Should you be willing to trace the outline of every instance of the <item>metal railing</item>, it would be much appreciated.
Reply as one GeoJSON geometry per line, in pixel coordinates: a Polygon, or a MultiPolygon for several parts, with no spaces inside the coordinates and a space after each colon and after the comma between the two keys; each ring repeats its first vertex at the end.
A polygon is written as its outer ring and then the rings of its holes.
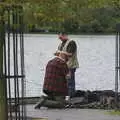
{"type": "MultiPolygon", "coordinates": [[[[0,76],[0,80],[4,82],[5,83],[4,86],[5,89],[3,89],[5,95],[4,98],[4,103],[5,113],[9,113],[6,115],[8,116],[7,118],[3,116],[5,120],[9,119],[10,120],[14,120],[12,119],[19,120],[24,120],[26,115],[25,104],[24,106],[25,88],[25,80],[24,61],[24,45],[23,26],[24,28],[23,21],[23,9],[21,5],[8,5],[0,4],[1,12],[0,11],[1,25],[0,44],[1,45],[0,48],[2,50],[2,54],[0,55],[1,59],[2,62],[0,62],[1,66],[0,76]],[[7,110],[8,112],[5,111],[7,110]]],[[[1,85],[2,87],[2,82],[1,85]]]]}

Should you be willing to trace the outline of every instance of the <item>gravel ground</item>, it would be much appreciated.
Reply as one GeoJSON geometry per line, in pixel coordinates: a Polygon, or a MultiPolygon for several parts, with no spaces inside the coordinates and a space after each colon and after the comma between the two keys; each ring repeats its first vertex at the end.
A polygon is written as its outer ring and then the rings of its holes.
{"type": "Polygon", "coordinates": [[[36,110],[34,109],[34,105],[29,105],[26,107],[27,113],[26,113],[28,117],[30,117],[35,118],[32,120],[120,120],[120,116],[118,115],[110,115],[108,110],[104,110],[92,109],[53,109],[41,108],[40,110],[36,110]],[[36,118],[42,118],[40,119],[34,119],[36,118]],[[45,119],[42,119],[43,118],[45,119]]]}

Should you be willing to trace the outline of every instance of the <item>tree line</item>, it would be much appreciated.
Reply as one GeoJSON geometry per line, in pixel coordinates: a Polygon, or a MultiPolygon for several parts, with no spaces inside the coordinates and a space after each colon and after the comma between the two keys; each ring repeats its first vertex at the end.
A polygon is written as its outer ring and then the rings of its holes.
{"type": "MultiPolygon", "coordinates": [[[[78,34],[83,33],[114,33],[116,28],[116,24],[120,22],[120,11],[119,13],[120,7],[120,1],[118,0],[20,0],[19,3],[23,5],[24,11],[24,18],[25,32],[45,32],[45,33],[49,32],[53,32],[66,31],[66,32],[78,34]]],[[[18,4],[18,0],[5,0],[7,4],[12,2],[18,4]]]]}

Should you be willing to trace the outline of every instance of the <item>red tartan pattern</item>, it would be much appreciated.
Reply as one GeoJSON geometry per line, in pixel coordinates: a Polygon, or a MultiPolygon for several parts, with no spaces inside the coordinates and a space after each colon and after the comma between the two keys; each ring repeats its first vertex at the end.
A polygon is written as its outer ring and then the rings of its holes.
{"type": "Polygon", "coordinates": [[[44,82],[43,89],[45,89],[51,92],[54,92],[59,94],[60,95],[68,95],[68,92],[67,81],[65,77],[68,72],[68,68],[66,63],[62,60],[61,59],[56,57],[56,58],[53,59],[49,61],[46,67],[45,77],[44,78],[44,82]]]}

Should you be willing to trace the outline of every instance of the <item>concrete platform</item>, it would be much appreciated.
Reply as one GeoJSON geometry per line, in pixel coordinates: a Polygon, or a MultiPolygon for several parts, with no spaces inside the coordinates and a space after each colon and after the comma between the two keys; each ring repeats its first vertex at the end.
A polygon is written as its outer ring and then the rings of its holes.
{"type": "Polygon", "coordinates": [[[26,113],[28,117],[32,118],[32,120],[120,120],[120,116],[118,115],[110,115],[108,112],[110,111],[106,110],[90,109],[72,109],[74,108],[70,109],[69,108],[67,109],[51,109],[43,108],[39,110],[40,109],[35,110],[34,107],[34,105],[27,105],[26,107],[27,113],[26,113]]]}

